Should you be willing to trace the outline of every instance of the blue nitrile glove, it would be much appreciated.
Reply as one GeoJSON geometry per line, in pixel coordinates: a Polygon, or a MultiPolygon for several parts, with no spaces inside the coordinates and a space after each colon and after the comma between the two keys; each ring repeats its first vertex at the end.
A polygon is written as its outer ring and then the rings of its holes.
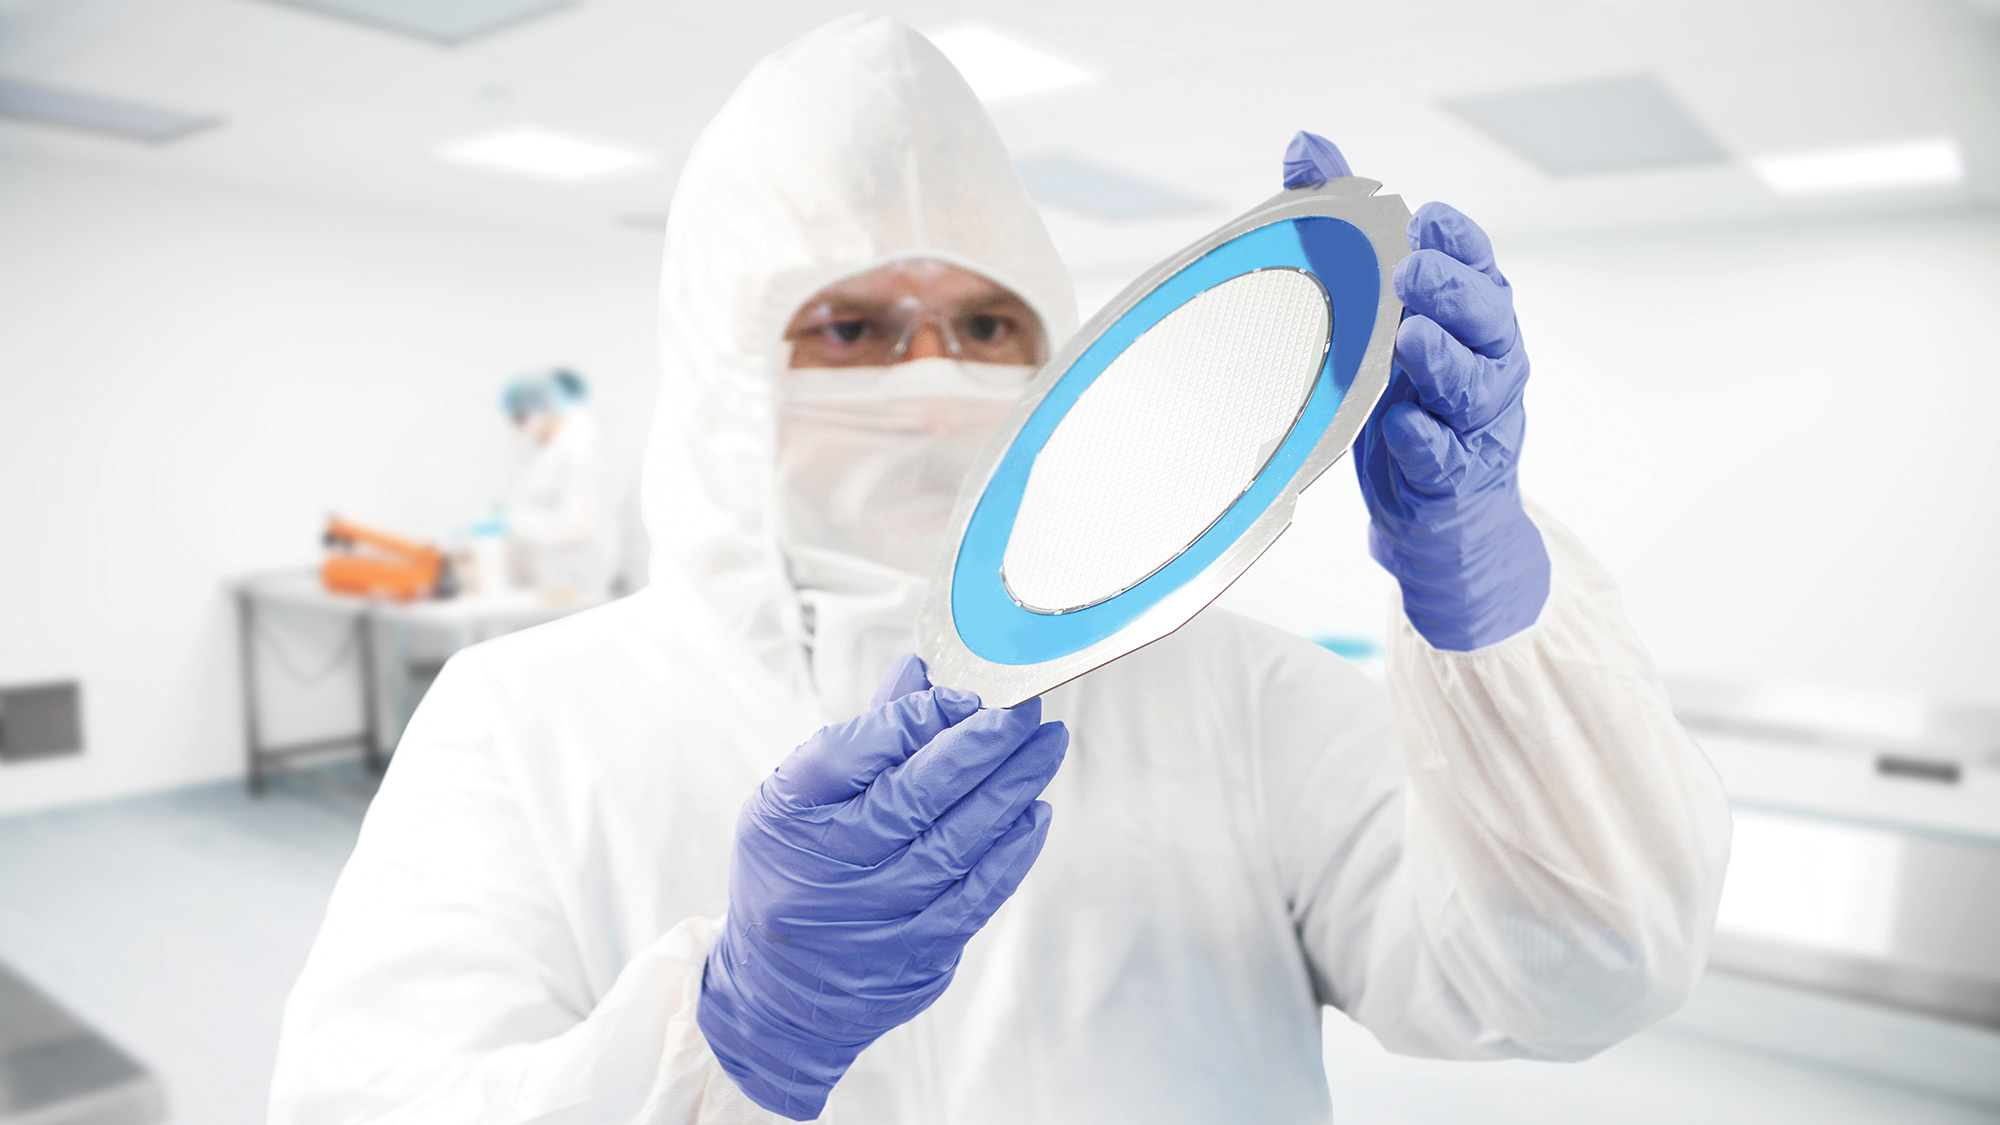
{"type": "Polygon", "coordinates": [[[982,709],[970,693],[930,686],[922,662],[910,655],[897,664],[876,694],[874,709],[846,723],[824,728],[795,750],[745,803],[737,824],[725,925],[706,963],[697,1023],[727,1074],[758,1105],[798,1121],[818,1116],[830,1091],[863,1048],[933,1004],[950,983],[964,946],[1020,884],[1045,841],[1052,810],[1037,798],[1059,767],[1069,740],[1062,723],[1042,723],[1039,699],[1007,709],[982,709]]]}
{"type": "MultiPolygon", "coordinates": [[[[1406,313],[1397,335],[1394,373],[1389,387],[1356,442],[1354,459],[1371,519],[1370,552],[1400,583],[1406,615],[1419,633],[1438,649],[1466,651],[1499,642],[1534,623],[1549,593],[1551,565],[1539,531],[1524,512],[1516,472],[1526,424],[1522,396],[1530,368],[1513,310],[1512,289],[1495,263],[1490,239],[1471,219],[1447,205],[1434,202],[1419,208],[1406,229],[1413,253],[1397,267],[1393,281],[1406,313]]],[[[1286,186],[1312,186],[1323,179],[1293,183],[1293,153],[1322,145],[1345,167],[1330,142],[1301,132],[1286,152],[1286,186]]]]}
{"type": "Polygon", "coordinates": [[[1283,186],[1287,189],[1316,187],[1331,179],[1349,176],[1353,174],[1345,158],[1333,144],[1325,138],[1305,131],[1299,131],[1288,145],[1284,156],[1283,173],[1283,186]]]}

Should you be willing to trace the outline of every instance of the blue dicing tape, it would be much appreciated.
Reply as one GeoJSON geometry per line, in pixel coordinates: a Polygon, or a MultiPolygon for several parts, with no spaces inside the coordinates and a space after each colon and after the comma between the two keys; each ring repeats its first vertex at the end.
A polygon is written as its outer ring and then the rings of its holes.
{"type": "Polygon", "coordinates": [[[992,474],[962,537],[950,587],[953,621],[963,643],[974,654],[998,664],[1028,665],[1072,654],[1109,637],[1203,572],[1247,531],[1284,490],[1332,422],[1369,346],[1380,296],[1380,264],[1368,237],[1350,223],[1324,215],[1277,221],[1239,235],[1206,253],[1150,292],[1109,327],[1061,376],[1014,438],[992,474]],[[1003,585],[1002,562],[1034,461],[1055,430],[1094,380],[1141,335],[1200,293],[1234,277],[1273,266],[1302,269],[1319,278],[1331,304],[1331,346],[1306,405],[1283,442],[1251,484],[1207,531],[1161,568],[1127,590],[1095,604],[1062,614],[1036,613],[1017,604],[1003,585]]]}

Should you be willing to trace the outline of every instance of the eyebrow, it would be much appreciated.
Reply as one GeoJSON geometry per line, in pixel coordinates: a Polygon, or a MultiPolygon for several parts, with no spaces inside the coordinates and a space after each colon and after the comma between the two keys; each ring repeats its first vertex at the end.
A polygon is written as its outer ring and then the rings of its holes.
{"type": "MultiPolygon", "coordinates": [[[[872,313],[895,307],[902,299],[886,300],[844,296],[830,296],[810,300],[797,311],[789,323],[795,327],[801,319],[816,315],[839,317],[843,315],[872,313]]],[[[969,299],[961,305],[954,306],[954,311],[985,312],[1002,306],[1016,309],[1034,316],[1034,311],[1022,297],[1003,291],[969,299]]]]}

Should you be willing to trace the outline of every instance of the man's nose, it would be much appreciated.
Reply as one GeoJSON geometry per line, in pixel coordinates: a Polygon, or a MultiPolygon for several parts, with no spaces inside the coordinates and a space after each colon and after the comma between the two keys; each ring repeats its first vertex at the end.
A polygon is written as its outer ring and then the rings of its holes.
{"type": "Polygon", "coordinates": [[[950,352],[943,334],[935,322],[926,322],[919,327],[912,337],[908,347],[901,359],[901,363],[924,358],[948,357],[950,352]]]}

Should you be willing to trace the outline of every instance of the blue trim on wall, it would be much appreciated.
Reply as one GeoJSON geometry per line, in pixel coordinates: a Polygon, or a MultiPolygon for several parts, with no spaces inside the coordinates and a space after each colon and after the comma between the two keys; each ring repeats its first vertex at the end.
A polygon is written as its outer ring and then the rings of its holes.
{"type": "Polygon", "coordinates": [[[957,556],[951,595],[953,618],[965,647],[989,662],[1014,665],[1038,663],[1074,653],[1111,636],[1197,576],[1234,544],[1280,495],[1323,436],[1354,379],[1371,338],[1380,297],[1380,267],[1370,240],[1354,225],[1332,217],[1315,216],[1269,223],[1223,243],[1163,282],[1116,321],[1068,368],[1023,426],[999,462],[970,519],[957,556]],[[1167,564],[1131,588],[1094,605],[1063,614],[1036,613],[1014,602],[1002,580],[1002,562],[1034,461],[1063,419],[1096,378],[1140,336],[1199,294],[1236,276],[1272,267],[1291,267],[1312,273],[1327,290],[1332,312],[1332,339],[1325,362],[1298,420],[1252,484],[1203,535],[1167,564]]]}

